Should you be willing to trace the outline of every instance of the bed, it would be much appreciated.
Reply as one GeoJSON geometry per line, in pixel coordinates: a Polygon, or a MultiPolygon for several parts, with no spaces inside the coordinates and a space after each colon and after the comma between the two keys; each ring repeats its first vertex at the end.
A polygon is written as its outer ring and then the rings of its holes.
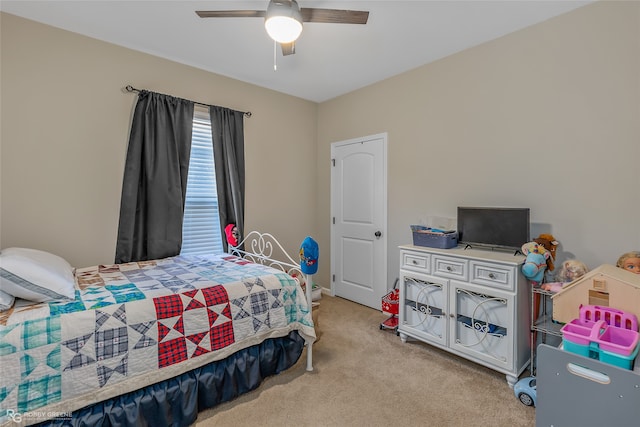
{"type": "MultiPolygon", "coordinates": [[[[216,256],[177,256],[159,260],[78,268],[73,273],[73,298],[55,298],[35,303],[17,297],[10,308],[0,313],[0,425],[47,425],[188,426],[195,422],[198,412],[234,398],[259,386],[263,379],[296,365],[306,346],[306,370],[312,370],[312,349],[315,333],[311,312],[311,276],[302,274],[297,263],[271,234],[252,232],[227,254],[216,256]]],[[[2,268],[3,288],[11,273],[2,268]]],[[[5,268],[9,265],[8,258],[1,258],[5,268]]],[[[24,274],[34,274],[32,268],[24,274]]]]}

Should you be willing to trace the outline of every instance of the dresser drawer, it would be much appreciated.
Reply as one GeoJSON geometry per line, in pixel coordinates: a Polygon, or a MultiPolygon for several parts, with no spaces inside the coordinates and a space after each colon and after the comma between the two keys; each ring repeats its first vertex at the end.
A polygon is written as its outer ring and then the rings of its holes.
{"type": "Polygon", "coordinates": [[[512,291],[515,289],[515,278],[516,274],[515,267],[505,266],[472,261],[471,264],[471,275],[470,282],[481,285],[488,286],[494,288],[512,291]]]}
{"type": "Polygon", "coordinates": [[[433,270],[432,274],[464,281],[468,281],[468,263],[467,259],[448,257],[433,255],[433,270]]]}
{"type": "Polygon", "coordinates": [[[410,252],[402,251],[402,263],[401,268],[426,273],[430,273],[430,263],[431,255],[422,253],[414,252],[410,252]]]}

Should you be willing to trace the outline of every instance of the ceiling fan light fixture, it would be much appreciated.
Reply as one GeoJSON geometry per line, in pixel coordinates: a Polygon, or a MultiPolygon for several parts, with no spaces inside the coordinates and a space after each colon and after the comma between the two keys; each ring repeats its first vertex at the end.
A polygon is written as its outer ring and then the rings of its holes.
{"type": "Polygon", "coordinates": [[[299,7],[295,0],[288,1],[284,0],[271,0],[268,6],[265,17],[265,28],[269,36],[278,43],[291,43],[298,39],[302,31],[302,19],[299,7]]]}

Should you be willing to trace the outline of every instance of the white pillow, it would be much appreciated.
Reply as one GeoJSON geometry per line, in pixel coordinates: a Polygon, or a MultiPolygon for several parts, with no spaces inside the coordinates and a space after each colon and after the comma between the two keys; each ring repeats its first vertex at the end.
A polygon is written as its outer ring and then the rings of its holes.
{"type": "Polygon", "coordinates": [[[60,257],[50,253],[34,249],[18,248],[8,248],[0,252],[0,290],[5,292],[17,298],[21,298],[35,302],[39,302],[62,299],[75,299],[75,284],[72,267],[67,261],[60,257]]]}
{"type": "Polygon", "coordinates": [[[7,310],[11,308],[13,304],[15,299],[14,296],[7,293],[1,290],[0,291],[0,312],[6,311],[7,310]]]}

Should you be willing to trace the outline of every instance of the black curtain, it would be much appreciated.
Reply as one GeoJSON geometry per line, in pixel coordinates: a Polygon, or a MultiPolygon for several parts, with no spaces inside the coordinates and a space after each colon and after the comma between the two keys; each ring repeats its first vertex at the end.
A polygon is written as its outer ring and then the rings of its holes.
{"type": "Polygon", "coordinates": [[[229,251],[224,230],[227,224],[234,223],[237,227],[240,239],[244,236],[244,206],[245,184],[244,133],[243,123],[244,113],[217,106],[210,106],[209,110],[212,129],[212,136],[218,198],[220,223],[224,250],[229,251]]]}
{"type": "Polygon", "coordinates": [[[181,251],[183,214],[190,156],[193,121],[194,102],[148,91],[140,91],[134,113],[125,166],[115,262],[119,263],[155,259],[178,255],[181,251]]]}

